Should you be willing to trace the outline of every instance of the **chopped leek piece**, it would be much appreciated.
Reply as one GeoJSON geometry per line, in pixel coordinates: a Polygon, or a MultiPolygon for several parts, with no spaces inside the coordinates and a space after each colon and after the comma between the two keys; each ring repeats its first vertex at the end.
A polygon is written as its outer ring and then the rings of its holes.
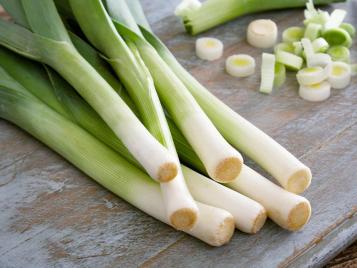
{"type": "Polygon", "coordinates": [[[226,69],[227,73],[233,76],[238,77],[246,77],[252,75],[255,71],[255,62],[254,58],[248,55],[244,54],[239,54],[237,55],[233,55],[227,58],[226,63],[226,69]]]}
{"type": "Polygon", "coordinates": [[[284,51],[292,53],[294,53],[294,47],[292,43],[278,43],[274,48],[274,53],[277,53],[277,51],[284,51]]]}
{"type": "Polygon", "coordinates": [[[196,54],[199,58],[204,60],[213,61],[218,59],[222,57],[223,53],[223,44],[219,39],[213,38],[206,37],[202,38],[198,38],[196,41],[196,46],[195,44],[196,50],[196,54]]]}
{"type": "Polygon", "coordinates": [[[312,42],[312,46],[315,53],[322,53],[326,52],[329,47],[329,45],[327,41],[323,38],[321,37],[316,39],[312,42]]]}
{"type": "Polygon", "coordinates": [[[317,66],[318,67],[310,67],[304,68],[300,70],[299,71],[296,76],[297,78],[297,80],[300,85],[307,86],[320,83],[326,79],[327,77],[327,75],[325,69],[321,67],[317,66]]]}
{"type": "Polygon", "coordinates": [[[349,33],[345,30],[341,28],[333,28],[326,30],[322,33],[322,37],[328,42],[330,46],[341,45],[348,47],[350,47],[352,44],[352,39],[349,33]]]}
{"type": "Polygon", "coordinates": [[[304,55],[303,51],[303,47],[301,42],[299,41],[295,42],[293,44],[294,49],[293,53],[298,56],[302,57],[304,55]]]}
{"type": "Polygon", "coordinates": [[[312,41],[318,38],[320,34],[322,27],[320,24],[313,23],[309,23],[306,28],[304,35],[304,39],[305,38],[311,39],[309,40],[312,41]]]}
{"type": "Polygon", "coordinates": [[[329,19],[324,26],[324,29],[327,30],[339,27],[342,23],[345,18],[347,13],[345,10],[340,9],[336,9],[330,14],[330,18],[329,19]]]}
{"type": "Polygon", "coordinates": [[[296,42],[301,40],[301,38],[303,38],[305,30],[303,27],[289,27],[283,31],[282,36],[283,42],[290,43],[296,42]]]}
{"type": "Polygon", "coordinates": [[[355,28],[352,24],[348,23],[343,23],[340,25],[340,29],[341,28],[348,32],[352,39],[353,38],[354,38],[356,33],[356,29],[355,28]]]}
{"type": "Polygon", "coordinates": [[[250,23],[247,29],[247,40],[249,44],[255,47],[260,48],[268,48],[272,47],[276,44],[278,35],[278,29],[276,23],[271,20],[267,20],[262,19],[258,20],[255,20],[250,23]]]}
{"type": "Polygon", "coordinates": [[[275,65],[274,76],[274,88],[278,89],[279,88],[283,85],[286,79],[286,70],[285,65],[284,65],[280,63],[276,63],[275,65]]]}
{"type": "Polygon", "coordinates": [[[294,54],[283,51],[278,51],[276,55],[276,61],[285,65],[288,69],[293,70],[300,70],[303,64],[303,60],[301,57],[297,56],[294,54]]]}
{"type": "Polygon", "coordinates": [[[330,55],[323,53],[318,53],[314,54],[308,58],[307,59],[308,67],[312,67],[319,66],[324,68],[330,64],[331,64],[332,60],[330,56],[330,55]]]}
{"type": "Polygon", "coordinates": [[[325,81],[322,82],[317,84],[307,86],[301,85],[299,89],[299,95],[302,99],[313,102],[318,102],[323,101],[329,98],[330,97],[331,87],[329,83],[325,81]]]}
{"type": "Polygon", "coordinates": [[[337,89],[342,89],[346,87],[350,84],[351,80],[351,66],[348,64],[344,62],[333,62],[331,68],[329,69],[328,80],[331,85],[332,88],[337,89]]]}
{"type": "Polygon", "coordinates": [[[331,46],[333,47],[329,48],[327,52],[331,57],[333,61],[341,61],[347,63],[351,62],[350,61],[350,53],[349,49],[343,46],[331,46]]]}
{"type": "Polygon", "coordinates": [[[263,53],[262,56],[261,73],[261,77],[260,92],[264,93],[269,94],[272,92],[274,84],[275,61],[275,56],[272,54],[267,53],[263,53]]]}

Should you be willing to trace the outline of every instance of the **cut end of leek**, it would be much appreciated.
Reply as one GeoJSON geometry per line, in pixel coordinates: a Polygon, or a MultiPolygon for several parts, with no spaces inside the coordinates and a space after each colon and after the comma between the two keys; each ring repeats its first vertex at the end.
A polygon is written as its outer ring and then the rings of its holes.
{"type": "Polygon", "coordinates": [[[188,208],[184,208],[176,211],[170,216],[170,222],[175,229],[184,231],[192,229],[195,224],[197,220],[197,211],[188,208]]]}
{"type": "Polygon", "coordinates": [[[301,27],[290,27],[283,31],[282,36],[283,42],[287,43],[291,43],[299,41],[303,38],[305,30],[301,27]]]}
{"type": "Polygon", "coordinates": [[[348,48],[344,46],[334,46],[327,50],[327,52],[331,57],[333,61],[341,61],[347,63],[351,62],[350,61],[350,52],[348,48]]]}
{"type": "Polygon", "coordinates": [[[158,172],[158,177],[157,177],[159,182],[168,182],[175,178],[177,176],[178,172],[178,170],[177,163],[166,163],[162,165],[161,165],[158,172]]]}
{"type": "Polygon", "coordinates": [[[298,194],[302,193],[310,186],[312,177],[311,170],[306,167],[296,171],[288,180],[286,188],[288,191],[293,193],[298,194]]]}
{"type": "Polygon", "coordinates": [[[182,0],[182,2],[176,7],[175,12],[174,12],[176,16],[181,17],[183,17],[188,13],[192,11],[194,11],[198,9],[202,6],[202,3],[200,1],[196,0],[182,0]]]}
{"type": "Polygon", "coordinates": [[[264,225],[266,221],[267,217],[267,213],[265,209],[263,210],[262,210],[256,218],[254,222],[253,226],[250,233],[252,234],[256,234],[264,225]]]}
{"type": "Polygon", "coordinates": [[[272,47],[276,44],[278,35],[278,29],[276,23],[271,20],[266,20],[260,19],[262,20],[256,20],[251,22],[248,27],[247,32],[247,40],[249,44],[255,47],[260,48],[268,48],[272,47]]]}
{"type": "Polygon", "coordinates": [[[275,69],[275,64],[276,60],[274,54],[264,53],[262,55],[261,76],[260,92],[263,93],[270,94],[272,91],[274,85],[275,69]]]}
{"type": "Polygon", "coordinates": [[[333,62],[331,66],[329,71],[328,80],[331,85],[332,88],[337,89],[342,89],[346,87],[350,84],[351,80],[351,67],[350,65],[343,62],[333,62]]]}
{"type": "Polygon", "coordinates": [[[204,60],[213,61],[219,59],[223,54],[223,43],[219,40],[215,38],[203,37],[205,38],[200,38],[196,40],[196,54],[199,58],[204,60]]]}
{"type": "MultiPolygon", "coordinates": [[[[312,102],[318,102],[323,101],[329,98],[330,96],[331,86],[328,82],[324,81],[324,82],[318,84],[307,86],[301,85],[299,89],[299,96],[303,99],[312,102]]],[[[296,187],[291,187],[294,188],[296,187]]]]}
{"type": "Polygon", "coordinates": [[[243,165],[243,161],[241,158],[235,157],[229,157],[220,162],[216,168],[215,173],[213,179],[217,181],[222,183],[226,183],[235,180],[236,178],[240,173],[242,169],[243,165]]]}
{"type": "Polygon", "coordinates": [[[226,70],[229,75],[236,77],[246,77],[251,75],[254,74],[255,70],[255,62],[254,58],[248,55],[243,54],[239,54],[237,55],[233,55],[227,58],[226,63],[226,70]]]}
{"type": "Polygon", "coordinates": [[[233,235],[234,234],[235,226],[235,222],[233,216],[230,216],[225,219],[220,226],[220,227],[215,235],[215,237],[211,237],[211,243],[209,243],[213,246],[221,246],[228,243],[233,235]]]}
{"type": "Polygon", "coordinates": [[[311,207],[310,203],[306,198],[305,200],[297,204],[290,212],[288,216],[288,220],[286,228],[291,231],[296,231],[301,229],[309,221],[311,214],[311,207]]]}

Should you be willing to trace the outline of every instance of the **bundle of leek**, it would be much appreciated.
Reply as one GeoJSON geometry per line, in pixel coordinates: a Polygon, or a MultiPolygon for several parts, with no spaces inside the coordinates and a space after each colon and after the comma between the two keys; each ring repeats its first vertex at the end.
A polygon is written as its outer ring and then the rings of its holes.
{"type": "MultiPolygon", "coordinates": [[[[279,0],[262,1],[258,0],[248,0],[244,1],[234,0],[205,0],[199,8],[192,7],[187,8],[178,15],[182,18],[186,31],[190,34],[195,35],[240,16],[263,11],[281,9],[301,7],[305,6],[306,0],[293,0],[289,1],[279,0]]],[[[345,1],[346,0],[316,0],[315,3],[319,5],[345,1]]],[[[186,1],[188,0],[181,0],[186,1]]]]}

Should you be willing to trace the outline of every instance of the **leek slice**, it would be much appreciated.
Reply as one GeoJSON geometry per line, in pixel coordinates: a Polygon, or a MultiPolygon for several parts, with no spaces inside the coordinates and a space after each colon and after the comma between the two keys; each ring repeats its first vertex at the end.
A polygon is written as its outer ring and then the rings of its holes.
{"type": "Polygon", "coordinates": [[[356,33],[356,29],[355,28],[352,24],[348,23],[342,23],[339,27],[348,32],[352,39],[353,38],[354,38],[356,33]]]}
{"type": "Polygon", "coordinates": [[[276,63],[275,65],[274,74],[274,88],[278,89],[279,88],[283,85],[286,79],[286,69],[284,65],[280,63],[276,63]]]}
{"type": "Polygon", "coordinates": [[[302,57],[304,56],[302,43],[299,40],[298,42],[294,42],[293,45],[294,49],[293,53],[297,56],[302,57]]]}
{"type": "Polygon", "coordinates": [[[320,24],[313,23],[309,23],[305,29],[304,38],[307,38],[311,40],[309,41],[312,41],[318,38],[320,34],[322,27],[320,24]]]}
{"type": "Polygon", "coordinates": [[[269,94],[272,92],[274,84],[275,60],[275,56],[272,54],[267,53],[263,53],[262,56],[261,73],[261,77],[260,92],[264,93],[269,94]]]}
{"type": "Polygon", "coordinates": [[[299,96],[303,99],[312,102],[318,102],[323,101],[329,98],[330,96],[331,87],[329,83],[325,81],[321,83],[307,86],[301,85],[299,89],[299,96]]]}
{"type": "Polygon", "coordinates": [[[350,84],[351,80],[351,67],[349,64],[342,62],[333,62],[330,69],[329,68],[328,80],[331,85],[332,88],[337,89],[342,89],[346,87],[350,84]]]}
{"type": "Polygon", "coordinates": [[[332,59],[331,59],[330,55],[323,53],[318,53],[314,54],[308,58],[307,57],[308,67],[312,67],[319,66],[324,68],[328,66],[328,65],[332,63],[332,59]]]}
{"type": "Polygon", "coordinates": [[[316,53],[322,53],[326,52],[329,47],[329,46],[328,42],[323,38],[322,37],[315,39],[312,43],[313,51],[316,53]]]}
{"type": "Polygon", "coordinates": [[[278,51],[276,55],[276,61],[285,65],[288,69],[293,70],[300,70],[303,64],[303,60],[302,58],[291,53],[290,53],[283,51],[278,51]]]}
{"type": "Polygon", "coordinates": [[[327,52],[331,57],[333,61],[341,61],[347,63],[351,62],[350,61],[350,53],[349,49],[343,46],[334,46],[330,48],[329,48],[327,52]]]}
{"type": "Polygon", "coordinates": [[[331,28],[327,30],[326,30],[322,33],[322,37],[328,42],[330,46],[342,45],[348,47],[350,47],[352,44],[352,39],[348,32],[345,30],[341,28],[331,28]]]}
{"type": "Polygon", "coordinates": [[[327,77],[327,75],[325,69],[321,67],[317,66],[318,67],[309,67],[299,70],[299,71],[296,76],[299,84],[303,86],[307,86],[316,84],[320,83],[326,79],[327,77]]]}
{"type": "Polygon", "coordinates": [[[196,0],[182,0],[180,4],[176,7],[175,12],[174,12],[176,16],[183,17],[188,13],[191,11],[193,11],[199,9],[201,6],[202,5],[200,1],[196,0]]]}
{"type": "Polygon", "coordinates": [[[251,22],[248,26],[247,31],[247,40],[249,44],[255,47],[260,48],[268,48],[272,47],[276,44],[278,35],[278,29],[276,23],[271,20],[267,20],[261,19],[259,20],[255,20],[251,22]]]}
{"type": "Polygon", "coordinates": [[[226,70],[229,75],[236,77],[246,77],[251,75],[254,74],[255,70],[255,62],[254,58],[248,55],[244,54],[239,54],[237,55],[233,55],[227,58],[226,63],[226,70]]]}
{"type": "Polygon", "coordinates": [[[196,40],[196,44],[195,46],[196,50],[196,54],[199,58],[204,60],[213,61],[218,59],[222,57],[223,53],[223,48],[224,48],[223,44],[219,39],[206,37],[204,38],[199,38],[196,40]]]}
{"type": "Polygon", "coordinates": [[[274,53],[276,53],[281,50],[282,51],[293,53],[295,52],[294,49],[295,51],[294,45],[291,43],[281,43],[277,44],[274,48],[274,53]]]}
{"type": "Polygon", "coordinates": [[[291,43],[299,41],[303,38],[305,30],[303,27],[289,27],[283,31],[282,36],[283,42],[287,43],[291,43]]]}

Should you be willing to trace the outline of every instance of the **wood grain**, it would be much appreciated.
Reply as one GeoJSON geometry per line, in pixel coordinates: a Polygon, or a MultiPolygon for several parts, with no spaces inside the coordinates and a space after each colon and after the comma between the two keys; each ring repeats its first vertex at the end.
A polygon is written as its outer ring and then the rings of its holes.
{"type": "MultiPolygon", "coordinates": [[[[258,93],[259,75],[243,79],[233,78],[224,73],[224,59],[234,53],[248,53],[255,57],[259,66],[261,51],[248,46],[244,38],[246,26],[254,18],[274,18],[281,30],[289,26],[298,25],[302,18],[302,10],[271,12],[241,18],[214,29],[199,36],[212,36],[220,38],[225,44],[225,58],[210,64],[197,59],[194,54],[194,38],[185,34],[180,22],[170,14],[179,0],[143,0],[142,2],[155,31],[179,59],[203,84],[235,110],[272,136],[311,168],[314,176],[312,185],[305,195],[312,203],[313,213],[310,224],[297,233],[290,233],[281,229],[271,222],[267,223],[259,234],[252,236],[236,232],[230,244],[220,248],[212,248],[157,221],[134,208],[98,185],[64,160],[18,128],[4,121],[0,122],[0,267],[223,267],[303,267],[322,266],[357,238],[357,179],[357,109],[356,76],[348,89],[334,90],[330,99],[322,103],[314,104],[303,101],[298,96],[294,74],[290,74],[286,85],[270,97],[258,93]]],[[[357,26],[357,4],[355,0],[333,6],[349,9],[349,22],[357,26]]],[[[357,61],[357,42],[352,46],[352,58],[357,61]]],[[[255,164],[248,160],[248,164],[260,170],[255,164]]],[[[330,265],[340,265],[339,260],[330,265]]]]}

